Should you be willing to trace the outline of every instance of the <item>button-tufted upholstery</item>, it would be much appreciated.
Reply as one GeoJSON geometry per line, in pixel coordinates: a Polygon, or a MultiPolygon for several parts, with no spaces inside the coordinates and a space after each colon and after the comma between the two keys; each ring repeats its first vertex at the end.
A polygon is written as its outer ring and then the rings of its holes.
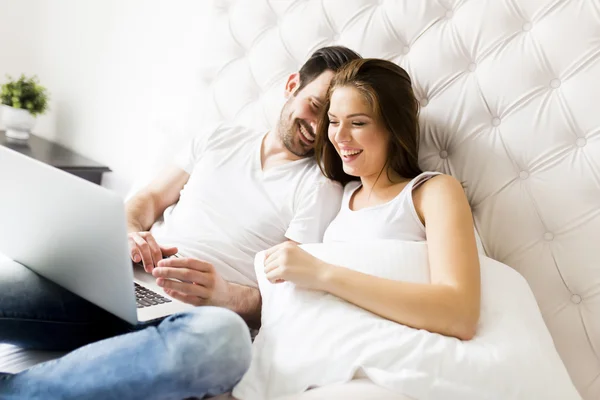
{"type": "Polygon", "coordinates": [[[342,44],[359,51],[363,56],[387,58],[398,63],[411,74],[421,106],[421,162],[423,169],[446,172],[464,182],[486,253],[516,269],[529,281],[557,347],[581,394],[588,400],[600,398],[600,0],[379,0],[243,0],[214,2],[211,41],[202,49],[210,59],[199,72],[209,94],[202,118],[203,123],[226,120],[268,128],[279,113],[284,81],[290,71],[296,70],[310,53],[323,45],[342,44]]]}

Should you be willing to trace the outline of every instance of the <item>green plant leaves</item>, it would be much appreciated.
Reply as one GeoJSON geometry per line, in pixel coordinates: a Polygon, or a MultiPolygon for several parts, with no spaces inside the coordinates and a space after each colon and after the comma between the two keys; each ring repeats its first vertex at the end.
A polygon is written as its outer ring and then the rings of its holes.
{"type": "Polygon", "coordinates": [[[48,108],[48,94],[46,88],[40,85],[37,76],[28,78],[22,74],[18,80],[14,80],[11,76],[7,76],[8,82],[2,85],[0,91],[0,103],[16,108],[26,109],[33,115],[43,114],[48,108]]]}

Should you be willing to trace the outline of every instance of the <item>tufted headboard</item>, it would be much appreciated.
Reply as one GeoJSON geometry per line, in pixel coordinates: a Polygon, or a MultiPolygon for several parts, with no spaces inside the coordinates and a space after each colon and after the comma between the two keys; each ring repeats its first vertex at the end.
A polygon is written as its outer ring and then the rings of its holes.
{"type": "Polygon", "coordinates": [[[213,2],[207,45],[202,48],[206,61],[198,71],[206,99],[200,119],[204,125],[214,122],[231,121],[265,129],[272,125],[280,110],[285,79],[318,47],[334,44],[347,45],[365,56],[391,59],[406,69],[413,78],[414,88],[421,105],[421,165],[424,170],[436,170],[453,175],[464,183],[481,239],[488,255],[515,268],[529,281],[558,349],[578,389],[586,400],[600,400],[600,0],[238,0],[213,2]]]}

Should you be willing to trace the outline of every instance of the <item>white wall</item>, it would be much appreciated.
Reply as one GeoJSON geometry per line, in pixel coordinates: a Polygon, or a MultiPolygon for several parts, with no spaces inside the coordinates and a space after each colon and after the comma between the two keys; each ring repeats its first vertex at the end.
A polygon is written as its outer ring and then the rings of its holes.
{"type": "Polygon", "coordinates": [[[51,112],[39,119],[35,133],[58,142],[110,167],[114,172],[104,176],[104,185],[125,196],[133,182],[149,170],[153,171],[166,163],[173,152],[199,123],[193,119],[200,106],[201,84],[196,77],[197,68],[202,62],[201,50],[207,37],[203,32],[203,12],[206,2],[194,0],[163,1],[159,0],[107,0],[97,1],[65,0],[0,0],[0,24],[8,23],[0,30],[2,34],[29,24],[23,15],[32,15],[31,33],[18,35],[19,44],[0,34],[1,71],[36,73],[51,93],[51,112]],[[5,57],[12,61],[5,64],[5,57]]]}
{"type": "Polygon", "coordinates": [[[35,67],[33,64],[33,47],[35,46],[36,28],[39,24],[38,15],[36,8],[39,0],[0,0],[0,82],[4,83],[7,73],[16,77],[22,73],[31,74],[35,72],[35,67]],[[31,24],[34,29],[23,29],[23,23],[31,24]]]}

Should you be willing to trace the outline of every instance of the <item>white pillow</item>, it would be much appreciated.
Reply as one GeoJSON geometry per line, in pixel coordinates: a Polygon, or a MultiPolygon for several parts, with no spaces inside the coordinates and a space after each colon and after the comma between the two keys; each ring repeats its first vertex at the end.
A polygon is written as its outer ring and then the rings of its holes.
{"type": "MultiPolygon", "coordinates": [[[[252,365],[233,393],[236,398],[244,400],[261,400],[299,393],[310,387],[348,381],[355,377],[367,377],[377,384],[419,400],[548,399],[564,400],[581,399],[572,382],[555,348],[530,288],[522,276],[507,266],[481,254],[482,290],[481,316],[476,337],[469,342],[393,323],[327,293],[299,289],[290,283],[272,285],[266,280],[263,269],[264,252],[256,255],[255,268],[263,298],[262,327],[254,342],[252,365]]],[[[427,243],[394,241],[390,240],[358,244],[340,243],[303,245],[304,249],[327,262],[386,278],[414,282],[429,282],[427,243]]]]}

